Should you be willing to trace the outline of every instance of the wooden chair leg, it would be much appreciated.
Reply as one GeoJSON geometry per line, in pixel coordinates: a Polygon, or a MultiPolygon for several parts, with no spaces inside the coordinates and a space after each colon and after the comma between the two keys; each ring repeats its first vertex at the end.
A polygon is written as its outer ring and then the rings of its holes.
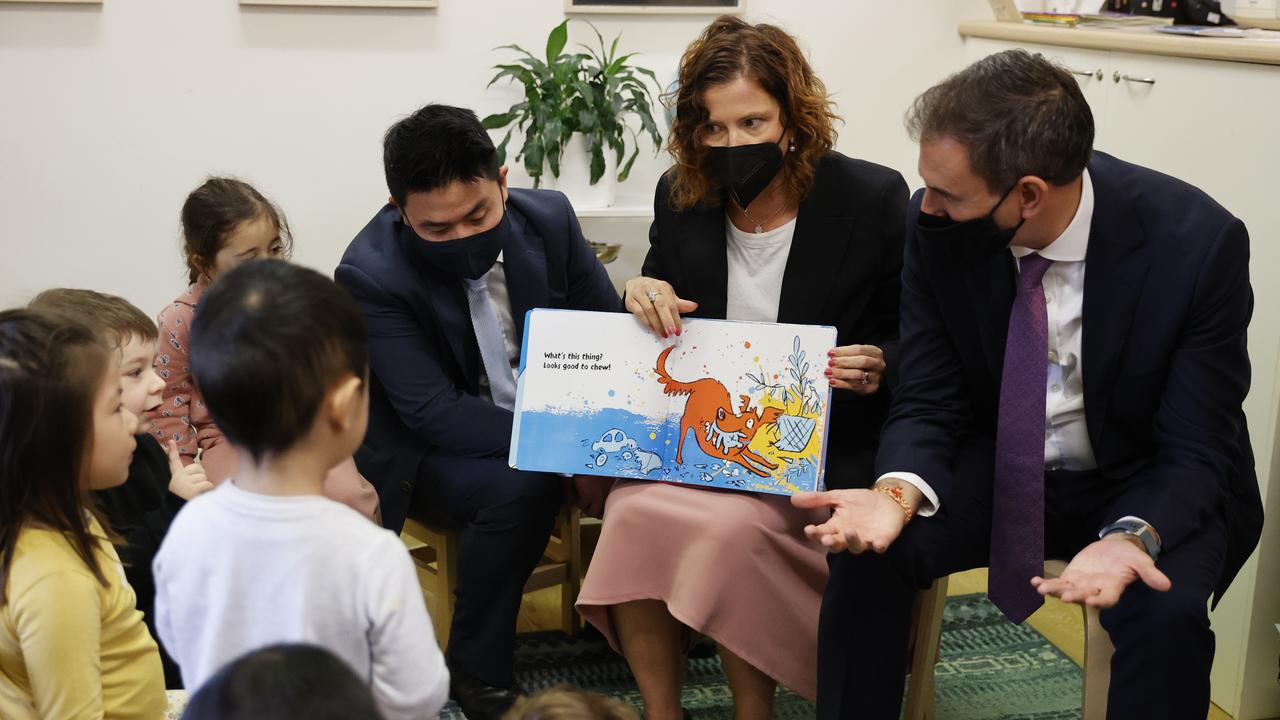
{"type": "Polygon", "coordinates": [[[414,561],[419,581],[425,596],[429,596],[428,605],[437,642],[442,649],[447,648],[455,605],[454,591],[456,587],[457,557],[457,540],[451,533],[435,530],[411,518],[406,521],[401,536],[414,561]]]}
{"type": "MultiPolygon", "coordinates": [[[[1101,626],[1099,610],[1082,606],[1082,612],[1085,636],[1083,672],[1082,703],[1082,720],[1105,720],[1110,679],[1110,664],[1114,649],[1106,630],[1101,626]]],[[[1045,578],[1058,578],[1068,564],[1061,560],[1046,560],[1045,565],[1045,578]]]]}
{"type": "Polygon", "coordinates": [[[440,608],[439,616],[435,621],[438,644],[442,651],[447,650],[456,603],[455,593],[457,584],[458,561],[457,556],[457,537],[450,533],[440,533],[441,541],[437,562],[437,569],[439,592],[437,603],[440,608]]]}
{"type": "Polygon", "coordinates": [[[934,667],[938,659],[943,612],[946,604],[948,579],[944,577],[936,580],[932,586],[922,594],[913,630],[914,648],[912,656],[904,716],[905,720],[932,720],[936,717],[934,694],[934,667]]]}
{"type": "MultiPolygon", "coordinates": [[[[450,630],[455,609],[458,566],[457,554],[458,540],[456,533],[434,529],[409,517],[402,534],[417,567],[420,584],[431,599],[432,621],[438,644],[446,651],[450,638],[450,630]]],[[[562,508],[556,522],[555,531],[548,543],[544,559],[526,583],[525,593],[556,585],[560,587],[561,627],[566,634],[575,635],[580,629],[580,619],[574,606],[580,589],[583,571],[580,522],[581,514],[575,507],[562,508]]]]}
{"type": "Polygon", "coordinates": [[[569,507],[562,512],[561,538],[566,555],[567,572],[565,580],[561,587],[561,622],[562,630],[571,636],[577,634],[580,628],[580,620],[575,607],[576,599],[579,593],[583,573],[582,562],[580,523],[581,512],[576,508],[569,507]]]}
{"type": "Polygon", "coordinates": [[[1093,608],[1082,608],[1085,622],[1085,648],[1083,681],[1082,720],[1105,720],[1107,713],[1107,702],[1110,680],[1110,667],[1114,649],[1107,632],[1101,625],[1099,611],[1093,608]]]}

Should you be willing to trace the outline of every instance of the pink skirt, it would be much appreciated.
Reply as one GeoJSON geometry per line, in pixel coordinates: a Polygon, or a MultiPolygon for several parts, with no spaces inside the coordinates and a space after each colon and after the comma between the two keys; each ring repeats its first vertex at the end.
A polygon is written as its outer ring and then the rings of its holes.
{"type": "Polygon", "coordinates": [[[601,537],[576,604],[581,614],[602,632],[616,652],[621,650],[611,623],[607,606],[642,599],[662,600],[676,620],[712,639],[786,687],[809,700],[816,700],[816,668],[819,610],[828,575],[825,549],[805,537],[803,527],[824,520],[823,512],[795,509],[787,497],[687,487],[651,482],[619,481],[608,496],[601,537]]]}

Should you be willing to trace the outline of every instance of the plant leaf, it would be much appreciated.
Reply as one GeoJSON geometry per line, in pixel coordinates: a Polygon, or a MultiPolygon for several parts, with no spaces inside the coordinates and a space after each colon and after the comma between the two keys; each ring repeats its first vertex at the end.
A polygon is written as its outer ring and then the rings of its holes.
{"type": "Polygon", "coordinates": [[[496,148],[497,158],[499,166],[505,165],[506,159],[507,146],[515,129],[513,126],[513,128],[509,128],[503,139],[496,148]]]}
{"type": "Polygon", "coordinates": [[[595,185],[603,175],[606,167],[601,140],[599,134],[592,134],[590,137],[590,184],[595,185]]]}
{"type": "Polygon", "coordinates": [[[652,70],[639,66],[633,66],[630,68],[645,75],[652,79],[653,83],[658,87],[661,88],[662,86],[656,75],[652,70]]]}
{"type": "Polygon", "coordinates": [[[622,69],[624,64],[627,59],[637,54],[638,53],[629,53],[613,60],[606,69],[606,74],[615,75],[622,69]]]}
{"type": "MultiPolygon", "coordinates": [[[[593,23],[589,21],[585,21],[591,28],[598,40],[602,56],[605,56],[605,43],[602,35],[593,23]]],[[[606,65],[608,61],[602,61],[600,65],[606,65]]],[[[607,56],[601,59],[606,60],[607,56]]]]}
{"type": "Polygon", "coordinates": [[[518,65],[504,64],[506,65],[496,65],[501,71],[493,76],[486,87],[486,89],[494,84],[504,77],[508,77],[526,84],[533,80],[532,76],[525,67],[518,65]]]}
{"type": "Polygon", "coordinates": [[[481,125],[486,129],[498,129],[507,126],[518,117],[519,113],[513,112],[492,114],[481,120],[481,125]]]}
{"type": "Polygon", "coordinates": [[[568,36],[567,27],[568,21],[567,19],[551,30],[548,38],[546,48],[546,62],[550,64],[555,62],[567,43],[568,36]]]}
{"type": "Polygon", "coordinates": [[[578,80],[573,83],[573,87],[577,92],[589,105],[594,104],[596,94],[591,85],[584,81],[578,80]]]}
{"type": "Polygon", "coordinates": [[[535,187],[539,186],[544,162],[544,150],[541,137],[535,133],[531,133],[526,136],[526,142],[522,151],[523,155],[523,163],[526,171],[535,181],[535,187]]]}
{"type": "Polygon", "coordinates": [[[560,162],[563,151],[561,144],[561,132],[562,124],[560,118],[553,116],[547,120],[543,130],[543,143],[545,158],[553,176],[558,178],[560,174],[560,162]]]}
{"type": "Polygon", "coordinates": [[[637,144],[630,157],[622,167],[617,177],[619,182],[625,182],[629,176],[632,167],[638,155],[639,148],[637,144]]]}

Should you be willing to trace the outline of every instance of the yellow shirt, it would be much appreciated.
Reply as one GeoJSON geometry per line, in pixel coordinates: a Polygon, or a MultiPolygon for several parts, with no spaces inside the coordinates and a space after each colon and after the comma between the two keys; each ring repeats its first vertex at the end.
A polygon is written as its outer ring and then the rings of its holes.
{"type": "MultiPolygon", "coordinates": [[[[103,586],[76,553],[71,541],[60,532],[26,527],[20,533],[7,580],[5,605],[0,608],[0,718],[7,720],[70,720],[84,718],[107,718],[153,720],[164,717],[166,706],[164,679],[157,646],[143,622],[132,587],[126,583],[121,562],[109,542],[99,542],[95,552],[108,584],[103,586]]],[[[101,526],[93,519],[89,528],[94,536],[104,536],[101,526]]]]}

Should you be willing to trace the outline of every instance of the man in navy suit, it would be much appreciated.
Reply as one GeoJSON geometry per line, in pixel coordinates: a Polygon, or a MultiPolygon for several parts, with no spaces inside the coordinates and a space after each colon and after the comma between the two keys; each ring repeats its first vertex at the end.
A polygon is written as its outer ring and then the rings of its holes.
{"type": "Polygon", "coordinates": [[[349,245],[334,276],[364,308],[369,324],[372,377],[369,431],[355,461],[380,492],[384,526],[399,532],[407,514],[460,530],[455,614],[448,649],[452,694],[471,720],[499,717],[517,698],[512,665],[515,624],[524,584],[543,553],[563,496],[562,477],[514,470],[507,465],[515,384],[526,311],[541,307],[620,312],[621,300],[584,238],[568,199],[555,191],[508,189],[493,143],[471,110],[430,104],[389,128],[384,141],[384,167],[391,198],[349,245]]]}
{"type": "Polygon", "coordinates": [[[900,374],[877,459],[878,482],[868,490],[840,490],[795,498],[796,505],[832,508],[832,520],[805,530],[835,554],[829,590],[820,625],[818,715],[822,718],[897,718],[901,702],[913,598],[937,577],[988,565],[990,599],[1016,622],[1024,620],[1048,595],[1102,609],[1101,620],[1115,644],[1107,716],[1117,718],[1205,718],[1214,645],[1206,608],[1210,595],[1220,596],[1257,543],[1263,515],[1242,404],[1251,378],[1245,336],[1252,309],[1245,225],[1202,192],[1183,182],[1093,151],[1093,117],[1072,75],[1041,57],[1015,49],[983,59],[919,96],[908,117],[908,127],[920,144],[919,171],[927,187],[912,198],[902,284],[900,374]],[[1060,579],[1042,579],[1043,560],[1071,559],[1060,579]]]}

